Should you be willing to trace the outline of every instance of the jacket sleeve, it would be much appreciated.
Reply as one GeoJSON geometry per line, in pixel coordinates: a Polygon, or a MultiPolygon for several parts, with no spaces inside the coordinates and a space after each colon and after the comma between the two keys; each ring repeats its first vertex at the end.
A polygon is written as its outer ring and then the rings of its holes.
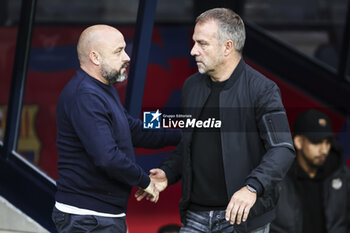
{"type": "Polygon", "coordinates": [[[77,99],[73,108],[70,116],[73,127],[94,165],[108,174],[112,178],[132,186],[139,186],[146,189],[150,182],[148,175],[144,172],[142,168],[129,158],[119,147],[113,139],[112,130],[109,117],[105,109],[103,100],[99,96],[92,94],[81,94],[77,99]]]}
{"type": "Polygon", "coordinates": [[[132,137],[133,146],[137,147],[150,148],[154,149],[161,148],[167,146],[175,146],[179,143],[182,134],[181,130],[177,129],[163,129],[165,128],[157,129],[143,129],[143,125],[141,120],[133,118],[125,109],[124,112],[127,117],[132,137]]]}
{"type": "Polygon", "coordinates": [[[159,168],[163,170],[166,174],[168,180],[168,184],[170,185],[175,183],[180,180],[182,176],[183,160],[184,140],[182,139],[175,149],[171,154],[171,155],[164,160],[162,162],[159,166],[159,168]]]}
{"type": "Polygon", "coordinates": [[[249,175],[246,180],[246,184],[253,186],[257,191],[259,196],[265,191],[273,187],[284,178],[295,157],[295,152],[287,118],[281,99],[278,87],[272,81],[271,84],[262,89],[256,97],[254,106],[255,116],[261,140],[263,141],[266,152],[263,156],[260,163],[249,175]]]}

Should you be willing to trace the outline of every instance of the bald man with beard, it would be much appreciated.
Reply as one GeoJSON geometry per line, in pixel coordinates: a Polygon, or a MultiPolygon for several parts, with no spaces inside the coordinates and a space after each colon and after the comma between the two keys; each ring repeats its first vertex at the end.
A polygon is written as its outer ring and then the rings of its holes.
{"type": "Polygon", "coordinates": [[[138,186],[151,196],[151,201],[156,202],[159,194],[152,180],[135,161],[134,147],[159,148],[166,146],[175,145],[179,142],[181,135],[180,131],[171,129],[151,130],[143,131],[141,120],[132,118],[123,107],[113,84],[124,81],[127,77],[127,67],[130,59],[125,50],[126,45],[123,35],[115,28],[105,25],[95,25],[84,30],[79,38],[77,49],[80,67],[75,75],[62,90],[57,106],[57,137],[58,159],[58,173],[56,201],[52,216],[58,232],[126,232],[126,225],[125,220],[128,197],[133,186],[138,186]]]}

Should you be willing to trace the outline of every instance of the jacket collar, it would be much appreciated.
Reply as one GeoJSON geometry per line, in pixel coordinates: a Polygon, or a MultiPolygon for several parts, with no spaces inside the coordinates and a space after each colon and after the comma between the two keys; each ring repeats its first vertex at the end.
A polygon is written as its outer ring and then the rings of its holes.
{"type": "MultiPolygon", "coordinates": [[[[233,72],[230,77],[227,81],[223,89],[228,89],[232,87],[237,80],[241,75],[243,72],[244,68],[246,64],[243,59],[244,58],[241,58],[237,66],[233,72]]],[[[209,87],[211,87],[211,80],[209,76],[207,75],[206,79],[205,79],[208,86],[209,87]]]]}

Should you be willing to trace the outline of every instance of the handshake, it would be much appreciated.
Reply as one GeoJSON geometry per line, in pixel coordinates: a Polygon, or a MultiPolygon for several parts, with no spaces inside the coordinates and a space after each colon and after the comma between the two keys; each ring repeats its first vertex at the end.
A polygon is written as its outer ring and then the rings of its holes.
{"type": "Polygon", "coordinates": [[[164,171],[160,169],[154,169],[150,170],[150,177],[151,181],[149,185],[146,189],[139,188],[136,192],[135,194],[135,198],[139,201],[146,197],[146,199],[151,201],[152,202],[156,203],[158,201],[159,197],[159,193],[163,191],[168,185],[168,180],[164,171]]]}

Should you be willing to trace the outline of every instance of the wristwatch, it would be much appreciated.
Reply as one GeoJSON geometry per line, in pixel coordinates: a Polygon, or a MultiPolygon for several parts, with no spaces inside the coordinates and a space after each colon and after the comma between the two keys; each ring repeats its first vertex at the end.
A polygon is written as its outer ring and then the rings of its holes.
{"type": "Polygon", "coordinates": [[[247,188],[250,192],[257,193],[256,189],[249,185],[246,185],[247,188]]]}

